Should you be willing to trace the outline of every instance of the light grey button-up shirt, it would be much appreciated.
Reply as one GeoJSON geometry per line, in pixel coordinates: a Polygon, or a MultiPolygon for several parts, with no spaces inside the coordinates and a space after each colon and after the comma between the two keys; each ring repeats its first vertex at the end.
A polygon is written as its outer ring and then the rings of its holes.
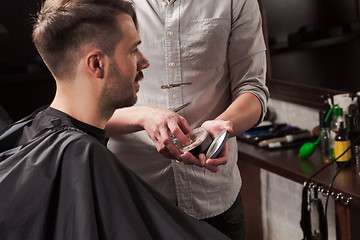
{"type": "MultiPolygon", "coordinates": [[[[266,62],[265,57],[265,46],[262,33],[260,12],[256,0],[171,0],[134,0],[139,23],[139,30],[142,41],[141,50],[151,63],[150,67],[144,71],[145,78],[141,83],[141,88],[138,94],[138,105],[154,105],[165,108],[174,109],[186,105],[178,113],[186,118],[192,128],[198,127],[206,120],[214,119],[226,109],[232,101],[245,92],[250,92],[257,96],[262,105],[264,114],[269,93],[265,85],[266,62]]],[[[110,139],[109,148],[130,168],[152,186],[190,215],[196,218],[207,218],[223,213],[232,205],[240,190],[241,180],[237,164],[237,147],[235,138],[229,139],[230,148],[229,161],[216,173],[196,166],[186,165],[165,158],[157,152],[155,146],[145,131],[110,139]]]]}

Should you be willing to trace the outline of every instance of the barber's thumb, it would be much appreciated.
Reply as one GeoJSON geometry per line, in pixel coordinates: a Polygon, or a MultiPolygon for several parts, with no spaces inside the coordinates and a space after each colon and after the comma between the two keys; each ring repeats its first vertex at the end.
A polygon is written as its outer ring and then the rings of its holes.
{"type": "Polygon", "coordinates": [[[206,158],[204,154],[200,154],[199,157],[200,162],[202,166],[204,166],[206,162],[206,158]]]}

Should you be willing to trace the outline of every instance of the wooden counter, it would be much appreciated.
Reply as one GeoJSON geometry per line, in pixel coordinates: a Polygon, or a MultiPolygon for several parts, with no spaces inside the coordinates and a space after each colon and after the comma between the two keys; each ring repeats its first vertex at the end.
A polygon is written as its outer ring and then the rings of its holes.
{"type": "MultiPolygon", "coordinates": [[[[240,141],[238,142],[239,156],[239,160],[238,164],[244,181],[243,182],[242,196],[245,209],[252,209],[252,216],[248,216],[250,222],[246,223],[249,234],[255,234],[258,236],[250,239],[261,239],[261,234],[258,233],[261,227],[256,225],[260,225],[261,212],[260,179],[259,169],[264,169],[296,182],[303,184],[311,175],[325,165],[321,161],[319,148],[317,149],[312,156],[307,159],[300,159],[298,156],[299,147],[280,150],[271,150],[263,149],[240,141]],[[246,186],[247,181],[250,186],[246,186]]],[[[346,166],[337,176],[333,185],[333,191],[336,195],[340,193],[343,195],[343,200],[339,199],[335,201],[336,215],[337,239],[343,240],[346,239],[357,239],[360,235],[360,228],[357,226],[360,222],[360,178],[359,174],[360,170],[360,166],[346,166]],[[348,205],[343,204],[349,197],[351,199],[348,205]]],[[[330,166],[313,178],[311,182],[318,183],[326,190],[328,190],[329,185],[338,168],[335,164],[330,166]]]]}

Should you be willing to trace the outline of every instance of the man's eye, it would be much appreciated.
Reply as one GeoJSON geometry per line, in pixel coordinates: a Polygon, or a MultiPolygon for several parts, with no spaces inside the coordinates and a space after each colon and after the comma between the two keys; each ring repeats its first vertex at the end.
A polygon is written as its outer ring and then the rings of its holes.
{"type": "Polygon", "coordinates": [[[138,48],[134,49],[132,52],[131,50],[131,54],[136,54],[138,52],[138,48]]]}

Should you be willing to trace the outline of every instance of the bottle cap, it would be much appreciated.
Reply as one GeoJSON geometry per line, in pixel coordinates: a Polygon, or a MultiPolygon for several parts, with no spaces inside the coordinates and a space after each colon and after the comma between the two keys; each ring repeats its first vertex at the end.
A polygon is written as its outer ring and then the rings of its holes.
{"type": "Polygon", "coordinates": [[[216,158],[224,146],[228,138],[229,134],[229,132],[225,129],[223,129],[215,138],[211,144],[206,154],[206,158],[208,159],[212,159],[216,158]]]}
{"type": "Polygon", "coordinates": [[[339,107],[337,108],[335,108],[334,111],[334,115],[337,116],[343,116],[343,109],[339,107]]]}

